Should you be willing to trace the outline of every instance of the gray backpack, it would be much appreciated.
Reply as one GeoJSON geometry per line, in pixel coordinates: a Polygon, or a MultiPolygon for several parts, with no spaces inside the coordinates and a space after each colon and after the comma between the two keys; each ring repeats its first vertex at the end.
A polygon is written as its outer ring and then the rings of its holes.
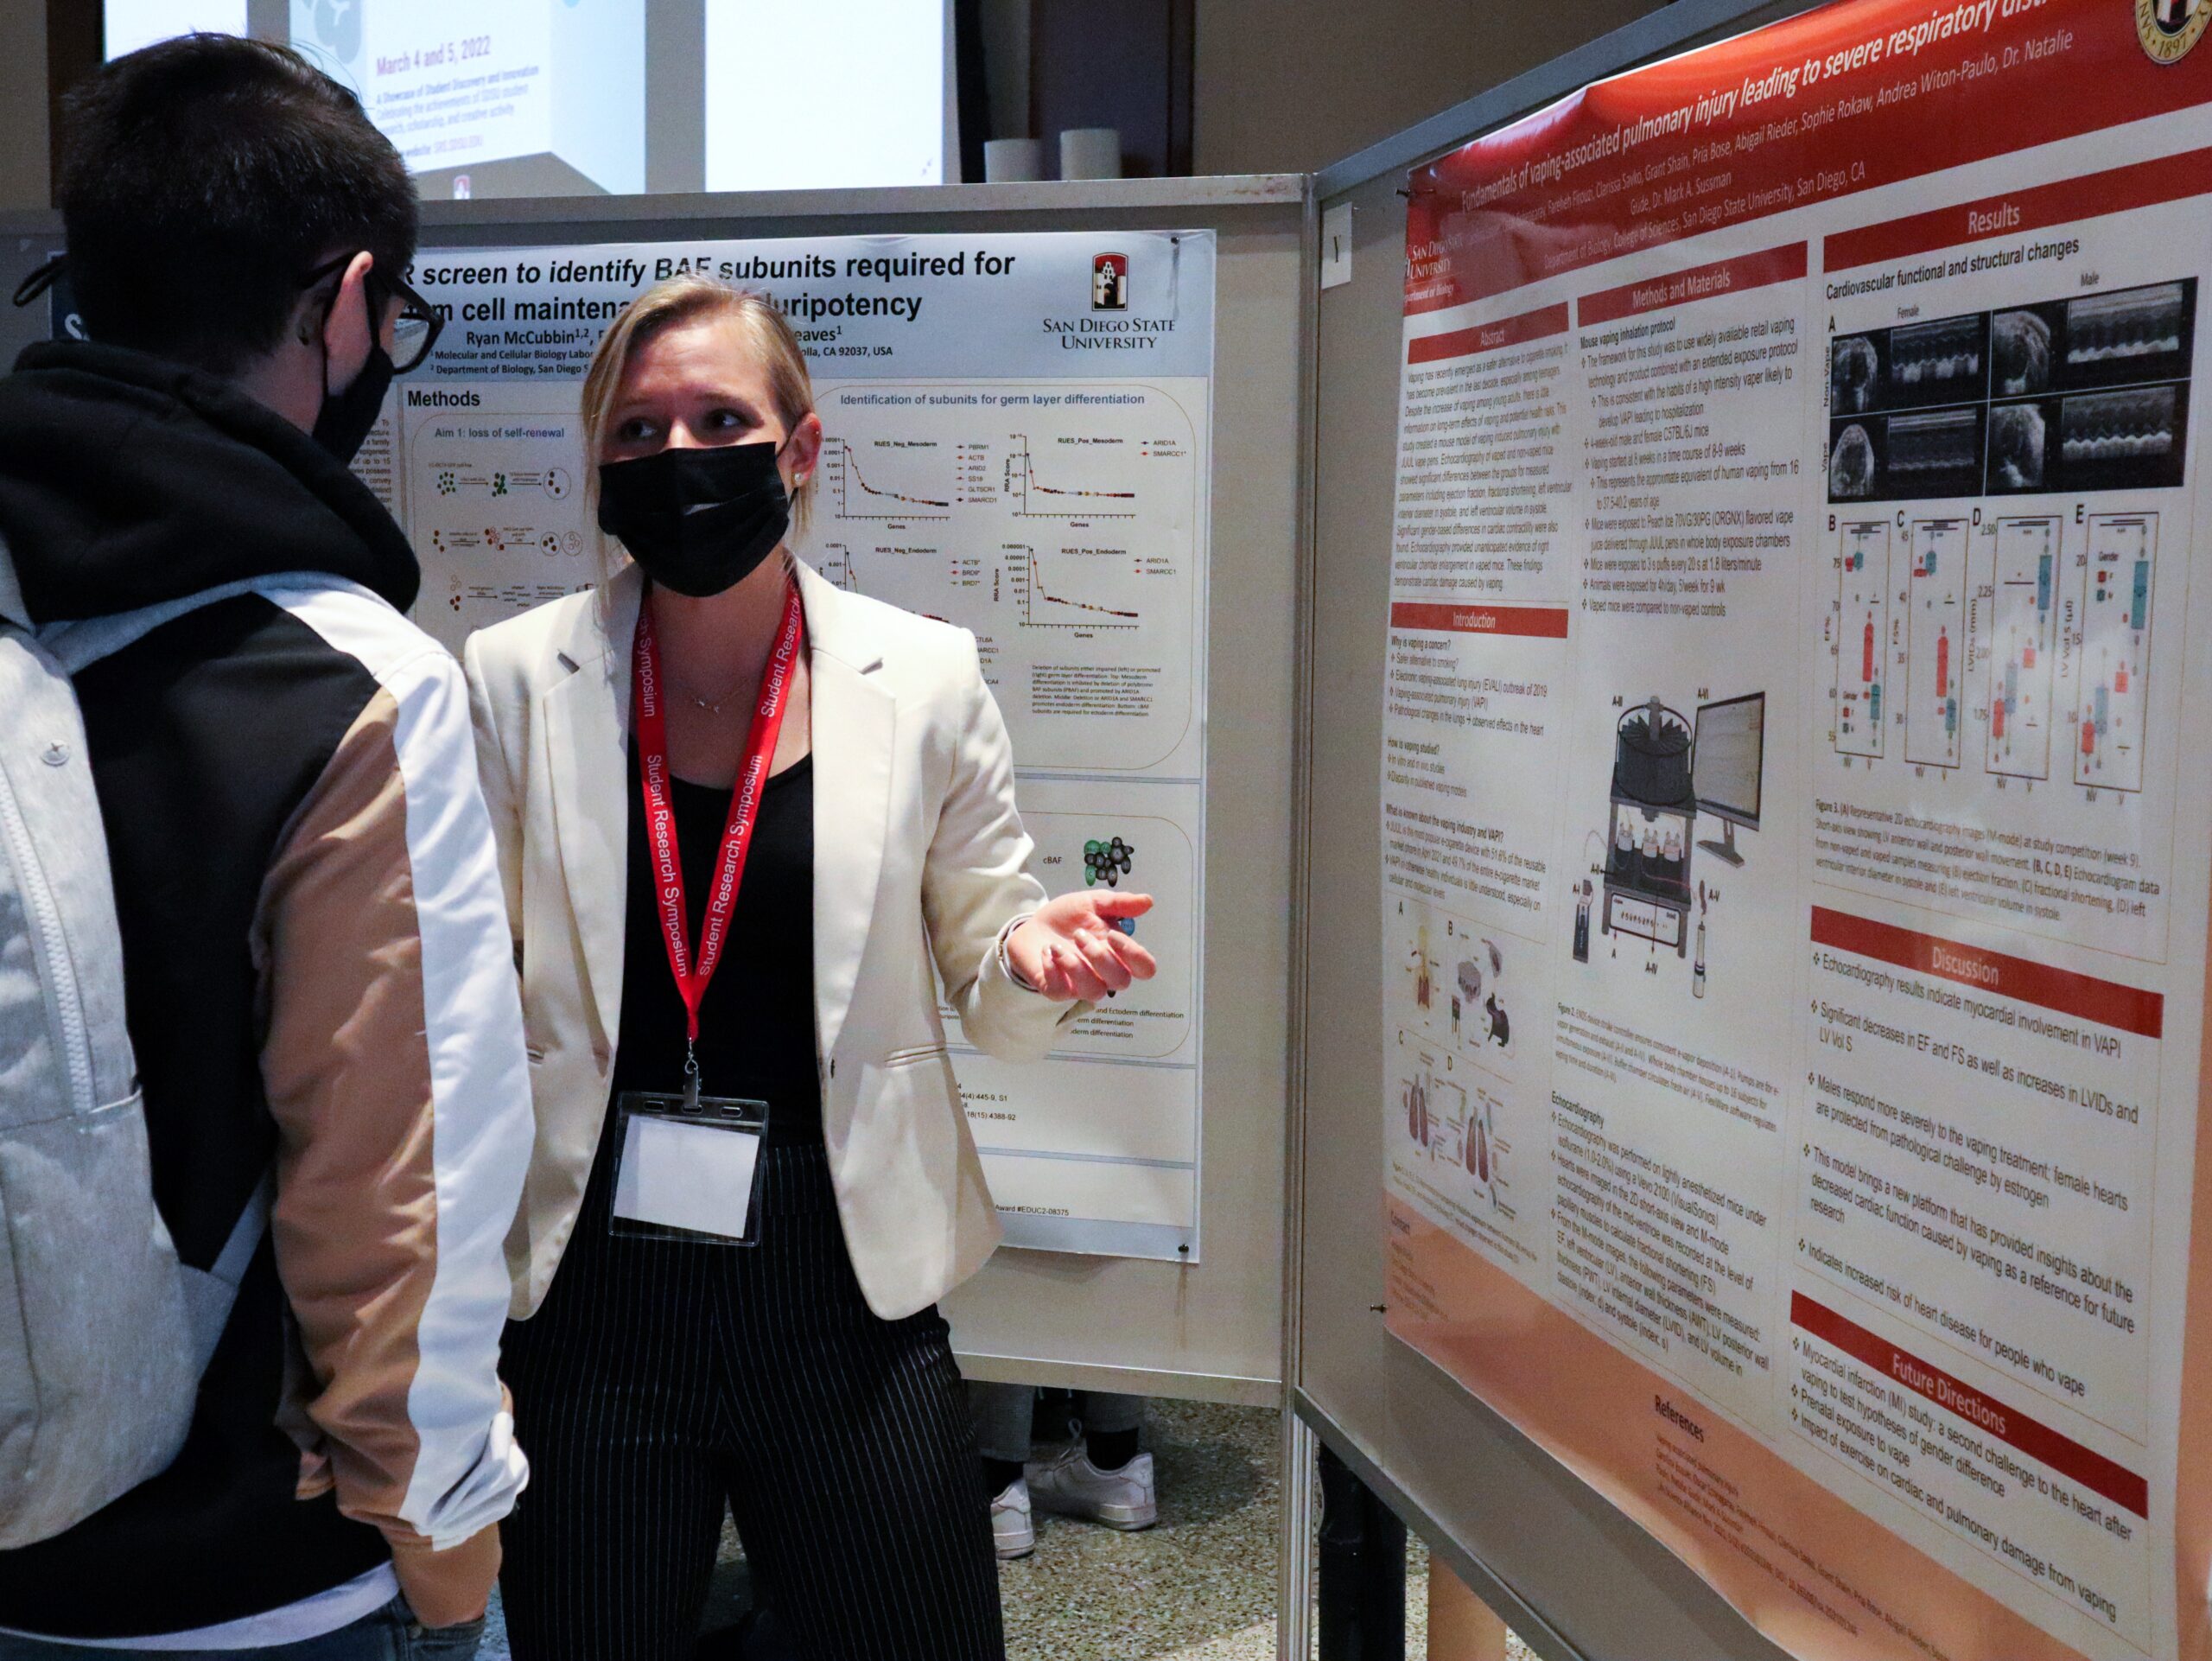
{"type": "Polygon", "coordinates": [[[0,1550],[20,1547],[54,1536],[167,1467],[183,1445],[201,1374],[267,1220],[266,1180],[211,1273],[181,1267],[154,1201],[147,1131],[125,1021],[121,952],[109,861],[70,673],[175,616],[254,585],[238,584],[141,613],[33,634],[4,547],[0,547],[0,1550]]]}

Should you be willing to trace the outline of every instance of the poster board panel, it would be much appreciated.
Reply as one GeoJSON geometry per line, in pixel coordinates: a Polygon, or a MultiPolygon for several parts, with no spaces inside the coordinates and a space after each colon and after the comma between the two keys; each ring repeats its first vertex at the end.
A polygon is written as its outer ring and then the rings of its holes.
{"type": "Polygon", "coordinates": [[[1591,1480],[1794,1653],[1808,1657],[2197,1658],[2207,1651],[2198,1309],[2208,1270],[2190,1242],[2206,924],[2202,770],[2187,766],[2182,710],[2206,694],[2200,595],[2164,550],[2192,546],[2203,489],[2195,296],[2212,247],[2212,67],[2196,9],[2066,3],[1925,9],[1855,0],[1606,82],[1413,173],[1407,238],[1393,578],[1382,733],[1383,1122],[1390,1328],[1591,1480]]]}
{"type": "MultiPolygon", "coordinates": [[[[1249,995],[1254,983],[1276,989],[1287,981],[1287,924],[1279,899],[1288,881],[1291,806],[1280,787],[1290,767],[1297,390],[1294,362],[1302,184],[1294,178],[1251,179],[639,199],[615,202],[429,204],[423,245],[485,249],[690,239],[1084,231],[1103,234],[1199,227],[1217,236],[1223,396],[1215,415],[1213,617],[1236,634],[1237,651],[1208,651],[1207,691],[1214,720],[1251,741],[1214,747],[1206,863],[1219,875],[1207,896],[1206,996],[1224,1014],[1211,1027],[1200,1088],[1208,1104],[1201,1147],[1202,1207],[1220,1229],[1199,1265],[1037,1251],[1001,1253],[948,1307],[964,1368],[976,1378],[1085,1382],[1098,1387],[1259,1403],[1278,1395],[1283,1071],[1287,1037],[1279,999],[1249,995]]],[[[29,213],[1,222],[11,285],[57,242],[54,216],[29,213]]],[[[0,316],[12,351],[43,333],[42,309],[0,316]]]]}
{"type": "Polygon", "coordinates": [[[1288,929],[1278,898],[1287,886],[1291,805],[1279,789],[1290,765],[1296,476],[1294,355],[1300,188],[1295,179],[1249,179],[790,194],[576,204],[574,214],[549,203],[432,205],[425,209],[424,245],[491,247],[730,238],[1210,229],[1217,236],[1212,542],[1207,696],[1213,737],[1209,760],[1205,988],[1210,1013],[1205,1071],[1200,1204],[1211,1225],[1202,1264],[1003,1251],[946,1303],[963,1367],[969,1376],[1019,1382],[1086,1379],[1104,1388],[1269,1403],[1278,1392],[1283,1068],[1288,1035],[1278,999],[1243,995],[1249,981],[1276,988],[1288,979],[1288,929]]]}
{"type": "Polygon", "coordinates": [[[1382,733],[1383,665],[1373,645],[1387,627],[1389,547],[1405,231],[1402,172],[1395,169],[1328,200],[1353,205],[1352,280],[1320,295],[1316,360],[1315,593],[1324,596],[1311,645],[1310,875],[1304,889],[1309,930],[1300,1197],[1298,1405],[1329,1439],[1370,1464],[1404,1497],[1408,1519],[1440,1550],[1509,1587],[1528,1613],[1499,1606],[1546,1661],[1585,1657],[1630,1661],[1675,1657],[1778,1661],[1784,1652],[1760,1636],[1681,1563],[1579,1477],[1384,1328],[1383,1152],[1375,1128],[1374,1096],[1383,1059],[1373,999],[1382,977],[1381,837],[1370,801],[1382,733]]]}

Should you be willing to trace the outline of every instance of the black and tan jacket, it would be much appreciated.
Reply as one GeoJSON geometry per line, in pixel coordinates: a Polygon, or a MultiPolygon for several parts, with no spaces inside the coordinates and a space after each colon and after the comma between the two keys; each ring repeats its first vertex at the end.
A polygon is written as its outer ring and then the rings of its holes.
{"type": "Polygon", "coordinates": [[[221,601],[161,627],[77,678],[118,893],[131,1034],[144,1088],[156,1201],[187,1264],[209,1266],[265,1173],[275,1170],[274,1213],[203,1383],[191,1436],[172,1467],[53,1541],[0,1556],[0,1627],[60,1637],[118,1638],[190,1632],[284,1608],[391,1564],[419,1619],[436,1626],[476,1612],[498,1563],[496,1527],[525,1478],[495,1366],[509,1285],[500,1251],[530,1153],[529,1089],[508,929],[458,665],[401,615],[418,582],[411,550],[372,493],[303,434],[224,382],[127,350],[63,342],[33,347],[0,387],[0,521],[31,616],[42,625],[112,614],[271,573],[309,573],[311,582],[221,601]]]}

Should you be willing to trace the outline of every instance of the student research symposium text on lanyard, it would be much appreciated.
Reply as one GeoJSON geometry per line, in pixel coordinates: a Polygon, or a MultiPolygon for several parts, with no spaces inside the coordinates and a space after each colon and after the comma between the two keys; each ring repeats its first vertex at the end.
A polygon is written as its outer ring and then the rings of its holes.
{"type": "Polygon", "coordinates": [[[763,674],[702,921],[696,958],[687,942],[688,910],[671,792],[666,724],[657,640],[650,603],[641,608],[633,651],[633,684],[642,795],[656,900],[668,961],[687,1012],[686,1097],[696,1100],[700,1086],[696,1050],[702,1003],[728,939],[760,803],[790,700],[791,685],[805,640],[804,616],[798,584],[788,585],[777,639],[763,674]]]}

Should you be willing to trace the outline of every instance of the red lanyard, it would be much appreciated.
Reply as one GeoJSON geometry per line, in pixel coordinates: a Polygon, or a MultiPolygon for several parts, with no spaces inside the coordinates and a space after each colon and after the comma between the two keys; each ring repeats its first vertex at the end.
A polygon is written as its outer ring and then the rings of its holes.
{"type": "MultiPolygon", "coordinates": [[[[727,940],[762,795],[785,713],[793,675],[804,644],[804,615],[797,583],[789,588],[775,646],[765,668],[702,925],[696,963],[686,941],[687,907],[670,785],[664,708],[657,643],[649,604],[641,609],[633,649],[633,686],[643,800],[652,866],[668,960],[687,1011],[687,1039],[696,1044],[702,1002],[727,940]]],[[[686,1073],[696,1079],[696,1059],[687,1060],[686,1073]]]]}

